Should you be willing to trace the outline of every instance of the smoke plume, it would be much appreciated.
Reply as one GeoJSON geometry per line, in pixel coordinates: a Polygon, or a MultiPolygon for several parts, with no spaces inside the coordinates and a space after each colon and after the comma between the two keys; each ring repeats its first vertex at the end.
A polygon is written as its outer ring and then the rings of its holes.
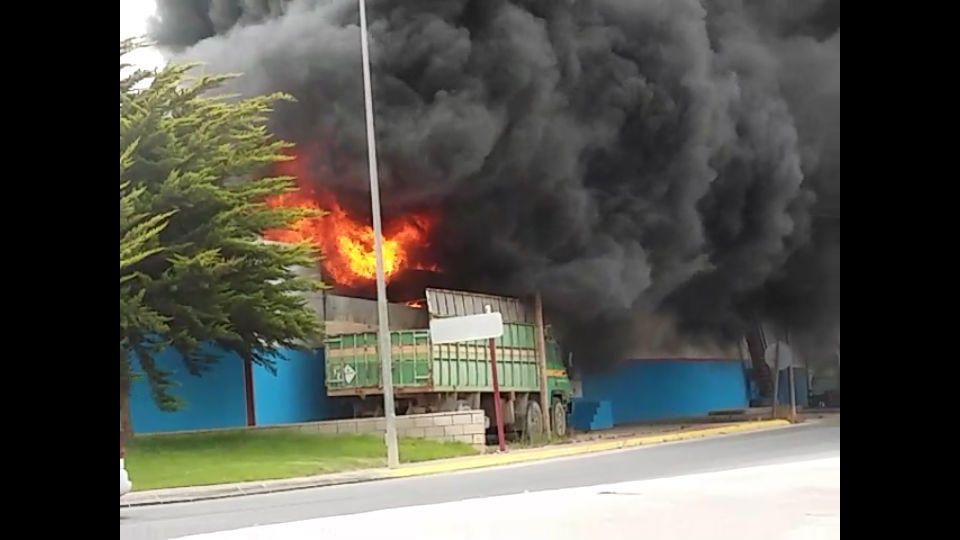
{"type": "MultiPolygon", "coordinates": [[[[789,325],[794,333],[819,334],[840,326],[840,0],[553,0],[369,0],[368,5],[383,206],[387,216],[428,208],[441,214],[430,249],[450,281],[462,288],[518,294],[541,290],[551,319],[564,329],[582,358],[629,353],[641,334],[636,325],[648,315],[671,318],[684,334],[733,344],[748,324],[763,320],[789,325]]],[[[204,62],[206,71],[243,73],[229,90],[245,94],[284,90],[298,100],[275,111],[276,132],[308,149],[317,180],[362,215],[368,204],[357,1],[159,0],[151,35],[178,59],[204,62]]]]}

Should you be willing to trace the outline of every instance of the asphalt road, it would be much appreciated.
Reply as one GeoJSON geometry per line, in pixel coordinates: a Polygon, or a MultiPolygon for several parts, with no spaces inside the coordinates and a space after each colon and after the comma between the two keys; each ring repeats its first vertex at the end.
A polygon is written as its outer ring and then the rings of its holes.
{"type": "Polygon", "coordinates": [[[474,498],[660,478],[840,456],[840,430],[838,421],[758,432],[561,459],[552,461],[426,477],[399,479],[221,500],[149,507],[125,508],[120,509],[120,540],[167,539],[201,533],[409,506],[431,504],[474,498]]]}

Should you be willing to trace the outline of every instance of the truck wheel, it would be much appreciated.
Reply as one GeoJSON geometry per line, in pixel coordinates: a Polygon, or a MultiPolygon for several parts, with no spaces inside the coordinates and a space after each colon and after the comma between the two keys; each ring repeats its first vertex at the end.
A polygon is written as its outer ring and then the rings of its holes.
{"type": "Polygon", "coordinates": [[[566,410],[565,406],[559,399],[554,398],[551,406],[552,414],[552,425],[554,434],[558,437],[563,438],[567,433],[566,410]]]}
{"type": "Polygon", "coordinates": [[[528,439],[536,439],[542,436],[543,432],[543,419],[541,409],[538,403],[533,400],[529,400],[527,408],[525,422],[524,436],[528,439]]]}

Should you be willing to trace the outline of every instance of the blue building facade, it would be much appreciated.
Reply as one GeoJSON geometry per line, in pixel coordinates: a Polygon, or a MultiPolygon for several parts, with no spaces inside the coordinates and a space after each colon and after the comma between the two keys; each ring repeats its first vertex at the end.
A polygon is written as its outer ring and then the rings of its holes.
{"type": "MultiPolygon", "coordinates": [[[[220,359],[199,377],[190,375],[183,366],[181,358],[175,351],[166,350],[155,358],[158,367],[170,372],[174,385],[171,390],[183,403],[183,408],[174,412],[165,412],[157,408],[150,395],[148,383],[142,379],[135,380],[131,388],[130,405],[132,423],[137,433],[152,433],[241,427],[246,425],[246,406],[242,360],[234,354],[220,353],[220,359]]],[[[276,362],[276,374],[260,366],[253,366],[254,411],[257,425],[266,425],[321,420],[331,417],[333,404],[324,391],[324,366],[322,350],[307,352],[290,349],[281,352],[276,362]]],[[[140,367],[134,361],[134,371],[140,367]]]]}
{"type": "MultiPolygon", "coordinates": [[[[715,410],[744,408],[749,405],[749,387],[743,361],[736,359],[666,358],[662,359],[638,359],[621,362],[605,372],[583,375],[582,380],[582,397],[574,407],[573,426],[578,414],[584,415],[583,423],[597,429],[618,425],[706,415],[715,410]]],[[[186,373],[179,356],[173,351],[166,351],[155,358],[158,366],[172,373],[175,386],[171,389],[183,402],[183,408],[174,412],[165,412],[158,409],[150,396],[146,381],[137,379],[132,386],[130,401],[133,426],[137,433],[148,433],[243,427],[246,423],[243,365],[238,356],[224,353],[218,362],[199,378],[186,373]]],[[[342,416],[340,402],[326,396],[323,349],[310,352],[291,350],[281,351],[274,374],[259,366],[253,366],[254,408],[257,426],[323,420],[342,416]]],[[[788,390],[785,377],[781,377],[781,401],[788,390]]],[[[798,399],[804,392],[798,391],[798,399]]]]}
{"type": "Polygon", "coordinates": [[[664,359],[638,359],[625,361],[604,372],[593,374],[585,374],[582,378],[583,400],[593,402],[609,402],[612,409],[613,424],[617,425],[700,416],[716,410],[746,408],[749,404],[749,389],[743,361],[739,359],[709,358],[668,358],[664,359]]]}
{"type": "Polygon", "coordinates": [[[325,390],[325,375],[323,349],[309,352],[293,350],[285,351],[284,358],[277,362],[277,370],[275,374],[259,366],[254,367],[254,388],[256,419],[258,425],[264,425],[290,423],[322,420],[328,418],[329,402],[325,390]]]}

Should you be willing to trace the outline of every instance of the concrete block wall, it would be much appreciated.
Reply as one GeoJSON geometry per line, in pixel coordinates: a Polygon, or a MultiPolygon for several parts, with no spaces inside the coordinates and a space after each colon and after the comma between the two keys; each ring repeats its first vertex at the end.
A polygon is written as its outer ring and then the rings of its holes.
{"type": "MultiPolygon", "coordinates": [[[[396,416],[398,436],[402,437],[421,438],[442,441],[456,441],[477,446],[485,446],[485,425],[484,412],[480,410],[462,411],[396,416]]],[[[263,426],[249,429],[293,429],[306,433],[338,434],[351,433],[368,434],[385,432],[385,419],[381,417],[374,418],[360,418],[290,424],[274,426],[263,426]]]]}

